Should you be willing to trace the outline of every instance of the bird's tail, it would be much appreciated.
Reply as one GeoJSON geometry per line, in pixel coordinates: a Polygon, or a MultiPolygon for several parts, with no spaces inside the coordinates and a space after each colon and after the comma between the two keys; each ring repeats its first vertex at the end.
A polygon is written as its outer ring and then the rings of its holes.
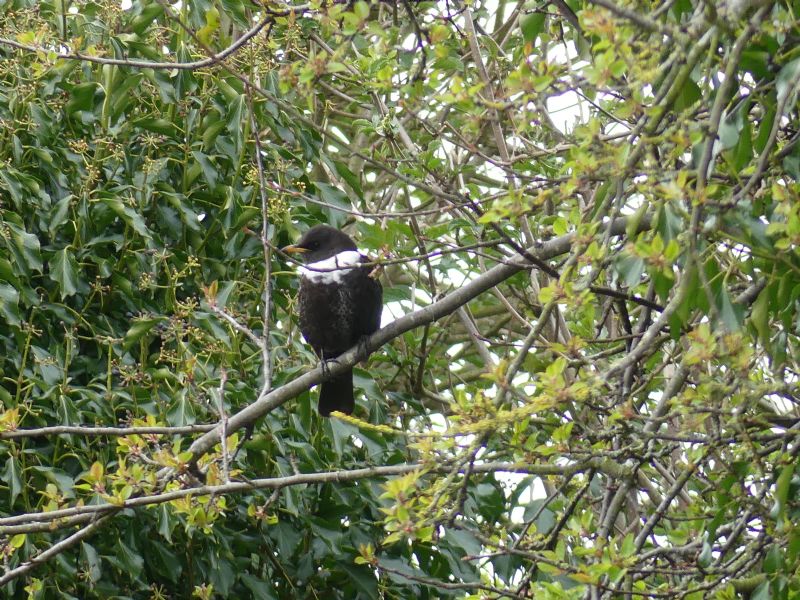
{"type": "Polygon", "coordinates": [[[354,399],[353,376],[352,370],[347,371],[332,377],[322,383],[319,401],[319,414],[326,417],[333,411],[340,411],[346,414],[352,414],[354,407],[354,399]]]}

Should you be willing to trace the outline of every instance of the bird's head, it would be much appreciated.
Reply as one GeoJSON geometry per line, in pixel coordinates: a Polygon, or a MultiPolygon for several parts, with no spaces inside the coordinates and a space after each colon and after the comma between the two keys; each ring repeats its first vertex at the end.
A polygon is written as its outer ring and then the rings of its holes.
{"type": "Polygon", "coordinates": [[[344,251],[357,251],[356,245],[349,236],[337,229],[326,225],[317,225],[307,231],[296,244],[284,247],[282,251],[291,254],[300,254],[303,261],[307,264],[315,263],[329,258],[344,251]]]}

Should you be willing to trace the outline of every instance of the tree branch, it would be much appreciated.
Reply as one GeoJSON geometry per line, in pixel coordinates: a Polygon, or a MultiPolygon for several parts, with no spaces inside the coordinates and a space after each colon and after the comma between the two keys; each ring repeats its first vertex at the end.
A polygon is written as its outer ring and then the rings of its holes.
{"type": "Polygon", "coordinates": [[[164,426],[103,427],[75,426],[54,426],[38,428],[22,429],[0,432],[0,440],[6,440],[32,438],[60,435],[77,435],[91,437],[104,436],[151,435],[181,435],[207,432],[215,428],[216,424],[201,424],[197,425],[179,426],[172,427],[164,426]]]}
{"type": "MultiPolygon", "coordinates": [[[[402,475],[419,470],[432,473],[450,472],[452,466],[445,464],[433,466],[424,463],[405,464],[313,473],[304,473],[245,481],[235,481],[217,485],[207,485],[176,490],[148,496],[133,497],[119,504],[91,504],[43,512],[29,513],[0,518],[0,535],[7,534],[6,528],[27,523],[40,523],[86,515],[101,515],[139,507],[160,504],[189,497],[238,493],[262,489],[280,489],[292,486],[347,482],[377,477],[386,477],[402,475]]],[[[607,457],[590,457],[583,460],[560,464],[551,461],[536,463],[487,462],[473,464],[469,469],[471,473],[492,473],[503,472],[540,475],[544,476],[571,475],[592,468],[616,477],[630,476],[631,470],[607,457]]],[[[469,467],[462,465],[458,470],[462,473],[469,467]]]]}
{"type": "MultiPolygon", "coordinates": [[[[195,70],[215,65],[221,62],[236,52],[278,16],[286,16],[280,13],[270,13],[227,48],[204,59],[188,62],[165,62],[130,59],[116,59],[83,54],[78,51],[55,53],[55,59],[83,61],[103,65],[110,65],[144,69],[181,70],[195,70]]],[[[0,46],[5,46],[33,53],[51,53],[54,49],[45,47],[28,45],[6,38],[0,38],[0,46]]]]}

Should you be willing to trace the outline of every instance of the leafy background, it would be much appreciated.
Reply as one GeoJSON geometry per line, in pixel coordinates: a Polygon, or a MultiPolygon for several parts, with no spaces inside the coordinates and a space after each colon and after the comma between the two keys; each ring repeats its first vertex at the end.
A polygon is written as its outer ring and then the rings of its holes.
{"type": "Polygon", "coordinates": [[[798,598],[800,487],[797,396],[800,203],[798,2],[693,2],[527,1],[302,3],[190,0],[181,3],[2,0],[0,4],[0,395],[2,583],[8,596],[36,598],[265,598],[616,597],[798,598]],[[360,404],[353,418],[319,419],[309,385],[256,417],[234,421],[236,414],[316,366],[292,319],[297,277],[276,250],[319,221],[346,228],[382,267],[387,322],[458,294],[469,304],[399,333],[355,370],[360,404]],[[534,262],[476,296],[463,283],[488,277],[494,264],[523,259],[534,262]],[[203,433],[229,420],[224,447],[203,433]]]}

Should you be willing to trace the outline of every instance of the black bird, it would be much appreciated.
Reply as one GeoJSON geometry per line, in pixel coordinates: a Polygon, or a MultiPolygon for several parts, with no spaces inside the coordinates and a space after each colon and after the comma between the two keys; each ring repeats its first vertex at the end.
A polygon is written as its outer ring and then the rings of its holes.
{"type": "MultiPolygon", "coordinates": [[[[336,358],[379,328],[382,310],[382,286],[371,274],[372,266],[357,266],[370,261],[358,251],[352,239],[344,233],[328,225],[317,225],[306,232],[296,244],[282,248],[286,253],[302,253],[303,266],[300,270],[301,278],[299,296],[299,320],[301,333],[320,359],[324,361],[336,358]]],[[[318,413],[327,417],[334,409],[350,415],[354,408],[354,395],[352,369],[323,381],[321,388],[318,413]]]]}

